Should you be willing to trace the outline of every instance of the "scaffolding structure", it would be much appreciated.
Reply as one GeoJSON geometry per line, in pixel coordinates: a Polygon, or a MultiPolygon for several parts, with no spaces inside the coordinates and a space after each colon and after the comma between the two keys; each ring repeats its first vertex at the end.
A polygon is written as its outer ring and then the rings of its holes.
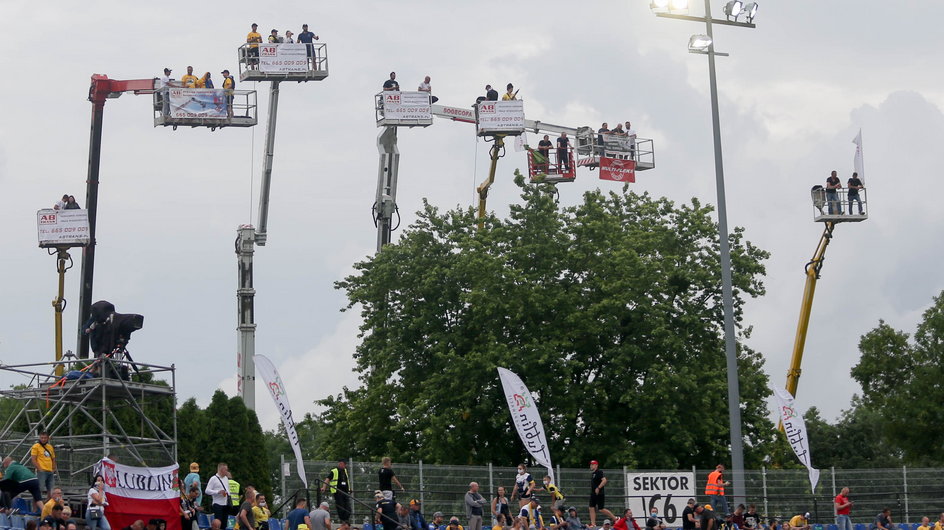
{"type": "Polygon", "coordinates": [[[48,432],[56,451],[59,484],[64,491],[85,492],[90,484],[94,467],[101,458],[108,457],[129,465],[146,466],[162,466],[177,463],[176,430],[175,368],[106,357],[88,361],[67,360],[55,362],[12,365],[0,364],[0,379],[5,385],[0,391],[0,406],[5,420],[0,433],[0,452],[24,463],[29,461],[31,447],[42,431],[48,432]],[[63,377],[55,376],[57,368],[67,375],[63,377]]]}

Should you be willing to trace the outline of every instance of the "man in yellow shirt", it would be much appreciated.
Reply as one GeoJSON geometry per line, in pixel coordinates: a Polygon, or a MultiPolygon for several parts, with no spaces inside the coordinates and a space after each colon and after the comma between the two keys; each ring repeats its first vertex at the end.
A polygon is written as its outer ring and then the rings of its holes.
{"type": "Polygon", "coordinates": [[[251,66],[258,63],[259,50],[258,49],[258,43],[263,42],[262,37],[257,31],[258,25],[254,22],[251,26],[251,30],[247,35],[246,42],[249,43],[247,63],[251,66]]]}
{"type": "Polygon", "coordinates": [[[516,100],[517,91],[513,92],[514,88],[512,83],[508,83],[506,89],[506,93],[502,97],[502,101],[516,100]]]}
{"type": "Polygon", "coordinates": [[[788,530],[810,530],[809,518],[810,514],[808,512],[804,514],[799,514],[791,518],[788,524],[789,528],[788,530]]]}
{"type": "Polygon", "coordinates": [[[187,74],[181,77],[180,81],[183,87],[188,88],[195,88],[197,83],[199,79],[193,74],[193,66],[187,66],[187,74]]]}
{"type": "Polygon", "coordinates": [[[49,500],[44,505],[40,517],[42,519],[52,514],[52,511],[55,506],[64,504],[62,492],[59,487],[53,488],[49,500]]]}
{"type": "Polygon", "coordinates": [[[252,510],[257,528],[268,528],[268,521],[271,515],[271,513],[267,505],[266,499],[264,494],[260,493],[256,495],[256,501],[252,508],[252,510]]]}
{"type": "Polygon", "coordinates": [[[44,431],[39,434],[39,441],[32,446],[31,451],[31,460],[39,480],[40,488],[44,495],[49,495],[52,490],[55,476],[56,466],[56,457],[54,447],[49,441],[50,437],[48,432],[44,431]]]}
{"type": "Polygon", "coordinates": [[[929,518],[925,516],[925,517],[922,518],[921,524],[918,528],[918,530],[931,530],[932,526],[931,526],[929,518]]]}
{"type": "Polygon", "coordinates": [[[939,520],[934,523],[934,529],[937,530],[944,530],[944,513],[941,513],[939,519],[939,520]]]}

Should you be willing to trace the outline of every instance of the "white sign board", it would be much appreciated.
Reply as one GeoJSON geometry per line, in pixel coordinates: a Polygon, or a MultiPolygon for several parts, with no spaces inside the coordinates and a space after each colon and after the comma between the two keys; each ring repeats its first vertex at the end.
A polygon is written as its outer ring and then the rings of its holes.
{"type": "Polygon", "coordinates": [[[489,131],[495,131],[499,132],[520,130],[524,130],[524,120],[523,101],[484,101],[478,105],[478,132],[489,131]]]}
{"type": "Polygon", "coordinates": [[[307,45],[303,43],[287,43],[283,44],[261,44],[258,46],[259,50],[259,71],[269,73],[278,73],[305,72],[310,71],[307,50],[307,45]]]}
{"type": "Polygon", "coordinates": [[[170,108],[169,117],[175,119],[219,119],[224,120],[228,118],[226,90],[220,89],[171,88],[167,90],[170,108]]]}
{"type": "Polygon", "coordinates": [[[475,123],[475,111],[471,108],[463,108],[446,106],[438,107],[437,116],[449,118],[455,121],[461,121],[471,123],[475,123]]]}
{"type": "Polygon", "coordinates": [[[38,238],[40,247],[54,247],[61,246],[66,247],[87,245],[90,239],[89,232],[88,211],[83,209],[58,210],[52,209],[44,209],[37,212],[38,238]]]}
{"type": "Polygon", "coordinates": [[[432,120],[431,107],[429,93],[420,91],[412,92],[387,91],[382,92],[384,120],[432,120]]]}
{"type": "Polygon", "coordinates": [[[653,472],[651,473],[627,473],[626,480],[627,488],[627,508],[632,509],[636,517],[647,517],[650,512],[651,507],[656,507],[665,524],[671,527],[681,527],[681,515],[689,498],[695,498],[695,478],[693,472],[653,472]]]}

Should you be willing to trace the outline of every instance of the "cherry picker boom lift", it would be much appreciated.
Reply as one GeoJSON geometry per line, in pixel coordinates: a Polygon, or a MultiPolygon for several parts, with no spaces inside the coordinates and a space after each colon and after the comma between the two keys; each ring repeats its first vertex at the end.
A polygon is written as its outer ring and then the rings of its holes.
{"type": "Polygon", "coordinates": [[[787,375],[786,388],[795,398],[801,371],[801,367],[815,290],[825,258],[826,249],[831,241],[836,224],[848,222],[860,222],[868,219],[866,192],[865,188],[858,190],[861,201],[860,214],[852,215],[851,203],[848,199],[847,190],[838,190],[836,200],[828,201],[825,190],[818,186],[811,191],[814,210],[814,222],[824,222],[824,229],[812,258],[805,266],[806,278],[793,350],[789,369],[787,375]],[[849,215],[844,214],[848,206],[849,215]],[[828,208],[824,213],[823,207],[828,208]]]}
{"type": "MultiPolygon", "coordinates": [[[[477,135],[493,142],[489,152],[490,164],[488,177],[476,188],[479,198],[478,209],[479,227],[485,218],[488,192],[495,179],[498,159],[504,156],[505,137],[520,135],[527,132],[555,134],[568,133],[576,145],[566,151],[567,161],[558,160],[554,165],[536,161],[533,152],[529,152],[529,174],[532,180],[553,183],[572,182],[575,178],[575,167],[582,166],[592,169],[598,166],[604,153],[598,134],[589,127],[572,128],[524,118],[523,101],[482,101],[468,108],[429,104],[429,93],[385,91],[375,96],[375,114],[377,126],[382,128],[377,142],[380,159],[376,197],[373,207],[374,221],[377,231],[377,252],[391,241],[391,232],[396,229],[394,218],[398,213],[396,199],[399,157],[397,146],[397,127],[427,127],[432,124],[432,116],[476,125],[477,135]],[[574,159],[574,151],[580,158],[574,159]],[[555,171],[548,171],[552,165],[555,171]]],[[[652,140],[639,138],[629,149],[606,147],[606,156],[632,158],[638,171],[655,168],[652,140]]]]}

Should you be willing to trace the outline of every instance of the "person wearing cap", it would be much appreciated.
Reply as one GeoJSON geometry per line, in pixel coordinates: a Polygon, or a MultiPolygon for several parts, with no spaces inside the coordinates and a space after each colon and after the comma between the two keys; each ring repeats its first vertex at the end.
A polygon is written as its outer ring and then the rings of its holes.
{"type": "Polygon", "coordinates": [[[198,79],[196,83],[195,88],[204,88],[211,89],[215,88],[213,82],[211,78],[211,72],[206,72],[203,76],[198,79]]]}
{"type": "Polygon", "coordinates": [[[593,459],[590,463],[591,472],[589,505],[590,527],[596,527],[596,516],[597,510],[602,510],[605,506],[605,487],[607,483],[607,479],[603,471],[599,467],[599,462],[593,459]]]}
{"type": "Polygon", "coordinates": [[[307,502],[305,498],[300,498],[296,500],[294,509],[289,512],[286,516],[285,530],[308,530],[310,525],[309,511],[307,509],[307,502]],[[304,529],[300,528],[304,525],[304,529]]]}
{"type": "Polygon", "coordinates": [[[502,95],[502,101],[509,101],[516,100],[516,96],[517,92],[512,92],[514,91],[514,87],[512,83],[508,83],[506,87],[506,93],[502,95]]]}
{"type": "Polygon", "coordinates": [[[233,116],[233,105],[235,88],[236,84],[235,80],[228,69],[224,69],[221,73],[223,75],[223,79],[221,87],[224,91],[227,103],[227,111],[230,118],[233,116]]]}
{"type": "Polygon", "coordinates": [[[312,61],[311,67],[312,71],[316,69],[313,41],[319,40],[319,36],[309,30],[308,24],[302,24],[302,31],[298,34],[297,42],[306,44],[306,49],[307,57],[312,61]]]}
{"type": "Polygon", "coordinates": [[[345,460],[339,460],[337,466],[331,470],[322,482],[321,491],[330,493],[333,497],[340,522],[349,522],[351,511],[349,479],[345,460]]]}
{"type": "Polygon", "coordinates": [[[539,530],[545,527],[544,522],[540,512],[540,507],[537,499],[532,495],[528,501],[528,504],[522,507],[519,513],[519,518],[520,524],[524,526],[525,529],[532,529],[539,530]]]}
{"type": "Polygon", "coordinates": [[[184,484],[183,492],[189,492],[191,488],[195,485],[201,492],[196,499],[196,504],[201,507],[202,503],[202,485],[199,473],[200,468],[198,462],[192,462],[189,466],[190,473],[184,478],[183,484],[184,484]]]}
{"type": "Polygon", "coordinates": [[[310,512],[309,517],[309,526],[310,530],[331,530],[332,526],[330,518],[329,505],[327,502],[321,502],[319,506],[310,512]]]}
{"type": "Polygon", "coordinates": [[[580,520],[578,516],[576,507],[572,506],[568,508],[566,516],[565,515],[563,526],[568,530],[581,530],[587,527],[580,520]]]}
{"type": "Polygon", "coordinates": [[[450,519],[449,523],[445,528],[448,530],[464,530],[464,527],[460,523],[458,517],[452,516],[450,519]]]}
{"type": "Polygon", "coordinates": [[[409,511],[410,530],[427,530],[427,524],[421,510],[421,502],[417,499],[411,499],[409,502],[410,513],[409,511]]]}
{"type": "Polygon", "coordinates": [[[794,516],[789,520],[788,525],[789,530],[810,530],[811,526],[809,522],[810,513],[808,512],[802,514],[798,514],[794,516]]]}
{"type": "Polygon", "coordinates": [[[605,519],[601,528],[604,530],[610,530],[612,527],[612,523],[610,519],[605,519]]]}
{"type": "Polygon", "coordinates": [[[258,24],[254,23],[251,26],[251,31],[247,34],[246,41],[249,45],[248,47],[247,60],[248,65],[252,66],[258,64],[258,57],[259,55],[258,44],[263,42],[261,34],[257,32],[258,24]]]}
{"type": "Polygon", "coordinates": [[[272,29],[269,36],[268,37],[268,42],[271,44],[277,44],[282,42],[282,41],[281,37],[279,37],[277,29],[272,29]]]}
{"type": "Polygon", "coordinates": [[[442,512],[438,511],[433,513],[433,520],[427,526],[427,530],[445,530],[446,526],[444,520],[444,516],[442,512]]]}

